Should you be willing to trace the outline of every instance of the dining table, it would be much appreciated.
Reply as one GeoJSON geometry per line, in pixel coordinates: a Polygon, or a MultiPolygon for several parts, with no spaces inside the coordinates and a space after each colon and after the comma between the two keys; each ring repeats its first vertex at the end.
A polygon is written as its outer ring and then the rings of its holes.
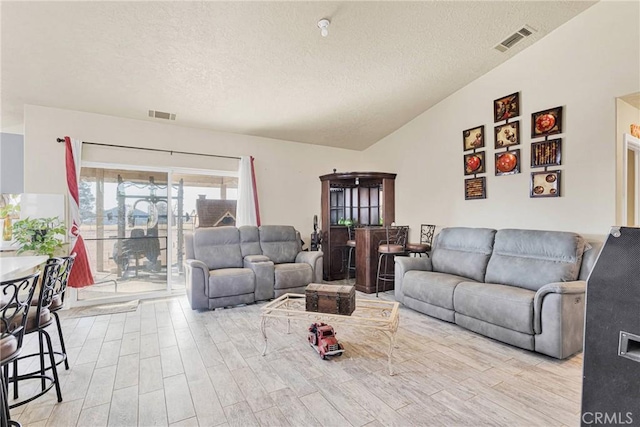
{"type": "Polygon", "coordinates": [[[34,273],[40,265],[44,263],[48,260],[48,256],[13,256],[9,257],[0,257],[0,281],[6,281],[16,279],[34,273]]]}

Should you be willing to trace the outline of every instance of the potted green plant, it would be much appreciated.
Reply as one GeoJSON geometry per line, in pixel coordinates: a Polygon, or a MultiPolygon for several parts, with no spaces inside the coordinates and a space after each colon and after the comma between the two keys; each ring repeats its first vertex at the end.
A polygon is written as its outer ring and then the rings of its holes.
{"type": "Polygon", "coordinates": [[[15,241],[20,245],[18,254],[30,251],[40,255],[45,255],[53,257],[57,249],[62,248],[63,240],[59,236],[66,234],[66,228],[56,216],[49,218],[36,218],[34,219],[28,218],[20,220],[13,224],[13,232],[15,241]]]}

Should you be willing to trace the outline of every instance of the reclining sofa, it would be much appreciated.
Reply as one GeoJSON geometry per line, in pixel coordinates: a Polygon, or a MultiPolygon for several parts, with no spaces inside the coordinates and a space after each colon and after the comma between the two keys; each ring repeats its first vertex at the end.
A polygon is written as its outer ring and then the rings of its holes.
{"type": "Polygon", "coordinates": [[[186,293],[192,309],[212,309],[272,299],[286,293],[304,293],[304,289],[309,283],[322,281],[323,252],[302,252],[300,234],[292,226],[243,226],[238,228],[228,227],[199,228],[192,234],[185,234],[186,270],[186,293]]]}
{"type": "Polygon", "coordinates": [[[455,323],[472,331],[515,346],[545,354],[560,359],[568,357],[582,350],[586,280],[600,251],[601,243],[588,243],[578,234],[566,232],[509,229],[461,228],[444,228],[436,238],[431,257],[419,258],[395,257],[395,298],[409,308],[439,319],[455,323]]]}

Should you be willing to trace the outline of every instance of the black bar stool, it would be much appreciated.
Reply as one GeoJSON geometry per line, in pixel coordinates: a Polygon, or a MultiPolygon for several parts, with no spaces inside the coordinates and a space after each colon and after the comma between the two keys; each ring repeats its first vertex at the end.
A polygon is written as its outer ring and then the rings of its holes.
{"type": "MultiPolygon", "coordinates": [[[[9,381],[13,386],[13,398],[18,400],[19,394],[18,386],[20,381],[41,378],[41,392],[8,406],[12,409],[32,401],[48,392],[51,388],[56,387],[57,401],[61,402],[62,398],[53,346],[50,335],[45,328],[52,324],[54,319],[50,311],[59,277],[64,274],[66,261],[61,258],[53,258],[48,260],[45,266],[42,280],[35,310],[31,309],[27,318],[25,334],[38,333],[39,345],[39,352],[20,356],[13,360],[13,374],[9,381]],[[40,362],[39,370],[19,375],[18,366],[19,360],[39,356],[40,362]],[[48,353],[50,366],[45,368],[45,357],[48,353]],[[52,376],[46,375],[47,370],[52,370],[52,376]],[[44,351],[44,344],[46,340],[47,351],[44,351]]],[[[8,370],[8,366],[4,366],[6,377],[8,370]]],[[[58,352],[64,359],[67,355],[58,352]]]]}
{"type": "Polygon", "coordinates": [[[421,257],[423,254],[428,256],[432,248],[432,243],[436,226],[427,224],[421,224],[420,243],[407,243],[406,248],[409,255],[413,254],[418,255],[421,257]]]}
{"type": "MultiPolygon", "coordinates": [[[[77,254],[75,253],[70,256],[61,258],[64,262],[60,269],[59,273],[55,279],[54,290],[51,305],[49,306],[49,310],[55,319],[59,337],[62,352],[53,352],[57,355],[61,356],[61,359],[55,364],[58,365],[64,361],[66,371],[69,370],[69,366],[67,358],[66,348],[64,338],[58,313],[64,306],[64,299],[70,273],[77,254]]],[[[52,258],[47,261],[47,263],[56,262],[57,258],[52,258]]],[[[37,305],[38,301],[34,299],[31,305],[37,305]]]]}
{"type": "Polygon", "coordinates": [[[4,371],[1,376],[0,401],[2,407],[1,426],[21,426],[18,422],[10,419],[8,392],[8,366],[18,358],[21,352],[29,313],[40,273],[13,280],[0,282],[0,368],[4,371]]]}
{"type": "Polygon", "coordinates": [[[407,226],[385,226],[386,235],[386,239],[381,242],[378,248],[379,257],[378,261],[376,283],[376,297],[378,297],[379,285],[380,281],[387,282],[392,282],[395,280],[394,271],[388,272],[388,268],[387,264],[389,256],[407,255],[405,246],[409,227],[407,226]],[[381,271],[381,267],[384,258],[384,270],[381,271]]]}
{"type": "Polygon", "coordinates": [[[351,271],[354,271],[354,275],[356,270],[355,261],[354,257],[354,262],[352,267],[352,261],[353,253],[356,249],[355,230],[354,226],[347,226],[348,234],[348,239],[346,243],[348,250],[347,266],[346,270],[347,274],[345,278],[350,279],[351,275],[351,271]]]}

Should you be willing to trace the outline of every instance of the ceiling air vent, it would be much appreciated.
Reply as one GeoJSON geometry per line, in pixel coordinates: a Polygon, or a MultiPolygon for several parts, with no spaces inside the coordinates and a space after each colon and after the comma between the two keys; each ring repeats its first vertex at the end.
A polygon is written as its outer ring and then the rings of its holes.
{"type": "Polygon", "coordinates": [[[529,36],[533,34],[536,30],[529,26],[525,25],[520,29],[513,34],[508,37],[495,47],[495,49],[501,52],[505,52],[516,44],[524,38],[529,36]]]}
{"type": "Polygon", "coordinates": [[[149,113],[149,117],[168,120],[175,120],[176,118],[176,114],[152,110],[149,110],[148,115],[149,113]]]}

